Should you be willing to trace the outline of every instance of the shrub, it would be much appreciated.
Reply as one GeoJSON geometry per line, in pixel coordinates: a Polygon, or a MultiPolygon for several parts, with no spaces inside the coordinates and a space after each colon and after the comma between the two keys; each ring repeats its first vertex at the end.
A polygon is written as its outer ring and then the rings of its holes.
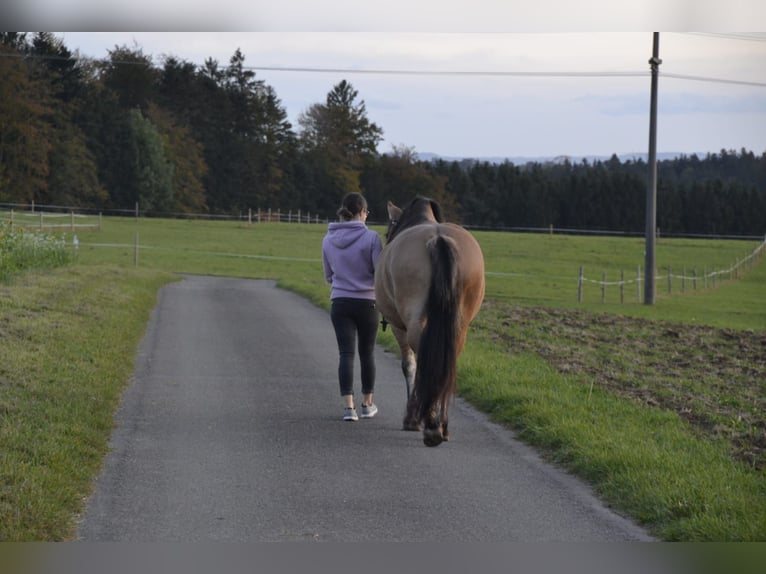
{"type": "Polygon", "coordinates": [[[8,225],[0,223],[0,281],[6,281],[14,275],[31,269],[47,269],[61,266],[71,263],[74,258],[73,253],[69,250],[63,237],[56,237],[47,233],[25,231],[21,229],[15,229],[8,225]]]}

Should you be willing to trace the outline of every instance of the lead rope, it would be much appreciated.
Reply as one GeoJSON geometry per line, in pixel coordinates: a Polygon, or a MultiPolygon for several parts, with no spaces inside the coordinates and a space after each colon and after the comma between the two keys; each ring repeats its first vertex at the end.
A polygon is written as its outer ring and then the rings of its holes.
{"type": "MultiPolygon", "coordinates": [[[[386,242],[388,243],[393,232],[397,225],[398,221],[392,219],[390,222],[390,228],[386,236],[386,242]]],[[[385,332],[388,325],[388,321],[383,317],[380,322],[383,332],[385,332]]]]}

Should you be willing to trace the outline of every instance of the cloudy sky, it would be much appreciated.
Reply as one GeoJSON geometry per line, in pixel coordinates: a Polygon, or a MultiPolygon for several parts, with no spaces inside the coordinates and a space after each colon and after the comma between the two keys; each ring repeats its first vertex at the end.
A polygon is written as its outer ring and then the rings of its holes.
{"type": "MultiPolygon", "coordinates": [[[[261,11],[252,32],[59,32],[67,47],[88,56],[103,58],[116,46],[139,47],[160,66],[164,54],[199,64],[212,57],[224,66],[238,47],[245,56],[245,64],[276,91],[292,122],[313,103],[322,102],[335,84],[346,78],[366,103],[369,118],[384,129],[383,153],[398,145],[451,157],[521,157],[602,155],[647,152],[648,146],[652,34],[635,28],[653,29],[646,8],[665,6],[664,29],[747,29],[752,22],[766,23],[764,3],[733,0],[726,5],[738,7],[736,18],[707,9],[708,0],[669,2],[625,2],[617,18],[604,22],[620,32],[560,31],[582,29],[590,7],[599,8],[599,0],[565,4],[551,15],[554,31],[529,24],[529,7],[515,13],[488,0],[470,2],[424,0],[408,13],[405,1],[389,0],[386,10],[373,11],[349,0],[330,0],[336,12],[316,8],[324,3],[288,1],[302,9],[289,19],[271,3],[255,1],[261,11]],[[428,20],[428,9],[450,13],[450,18],[428,20]],[[527,15],[526,28],[506,25],[520,15],[527,15]],[[490,18],[479,10],[485,3],[495,6],[490,18]]],[[[766,34],[742,32],[660,32],[658,152],[702,153],[745,148],[758,153],[766,152],[766,34]]],[[[556,6],[552,0],[535,1],[537,17],[556,6]]],[[[58,0],[63,4],[90,0],[58,0]]],[[[236,0],[222,0],[221,7],[236,0]]]]}

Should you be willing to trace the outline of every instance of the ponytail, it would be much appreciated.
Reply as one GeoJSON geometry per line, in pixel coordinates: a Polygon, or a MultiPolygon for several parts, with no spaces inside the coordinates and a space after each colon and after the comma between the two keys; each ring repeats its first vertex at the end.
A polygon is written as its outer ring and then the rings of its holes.
{"type": "Polygon", "coordinates": [[[345,195],[341,203],[341,207],[338,209],[337,214],[343,221],[349,221],[360,214],[362,211],[367,209],[367,202],[361,193],[353,192],[345,195]]]}

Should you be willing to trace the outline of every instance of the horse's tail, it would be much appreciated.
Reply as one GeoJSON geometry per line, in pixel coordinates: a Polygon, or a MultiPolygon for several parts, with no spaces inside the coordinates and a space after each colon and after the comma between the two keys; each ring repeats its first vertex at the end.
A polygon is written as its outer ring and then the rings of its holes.
{"type": "Polygon", "coordinates": [[[457,351],[459,316],[456,255],[456,246],[451,238],[439,234],[426,243],[430,254],[432,272],[426,309],[426,322],[420,338],[418,348],[415,390],[420,420],[425,420],[430,410],[436,405],[450,400],[455,391],[457,374],[457,351]]]}

